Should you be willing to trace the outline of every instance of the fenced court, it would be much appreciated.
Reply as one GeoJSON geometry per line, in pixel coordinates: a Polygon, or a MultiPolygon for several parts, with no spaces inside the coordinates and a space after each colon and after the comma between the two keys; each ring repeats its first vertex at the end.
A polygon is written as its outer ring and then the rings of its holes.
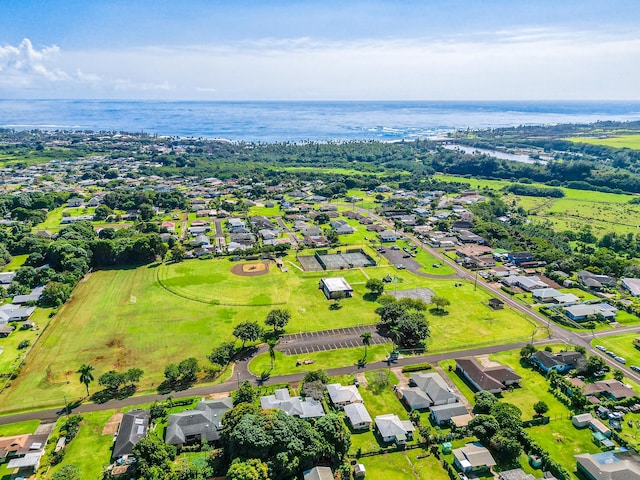
{"type": "Polygon", "coordinates": [[[415,288],[417,289],[399,290],[393,291],[391,290],[384,292],[395,297],[399,299],[402,298],[409,298],[417,300],[421,300],[428,304],[431,303],[431,298],[435,295],[434,292],[427,288],[415,288]]]}
{"type": "Polygon", "coordinates": [[[315,252],[314,257],[320,266],[325,270],[340,270],[372,266],[376,265],[375,261],[361,249],[352,249],[341,252],[329,253],[325,250],[319,250],[315,252]]]}

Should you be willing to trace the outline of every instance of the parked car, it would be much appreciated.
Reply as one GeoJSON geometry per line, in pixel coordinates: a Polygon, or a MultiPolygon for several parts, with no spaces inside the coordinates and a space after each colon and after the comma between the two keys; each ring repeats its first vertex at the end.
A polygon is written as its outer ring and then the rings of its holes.
{"type": "Polygon", "coordinates": [[[398,270],[406,269],[404,268],[406,267],[402,264],[397,264],[395,265],[398,270]]]}
{"type": "Polygon", "coordinates": [[[638,372],[640,372],[640,366],[635,365],[631,365],[630,368],[635,371],[638,372]]]}
{"type": "Polygon", "coordinates": [[[607,351],[605,352],[608,356],[612,357],[616,357],[616,356],[615,352],[611,351],[607,351]]]}
{"type": "Polygon", "coordinates": [[[412,256],[409,254],[405,254],[404,253],[403,258],[409,258],[412,256]]]}
{"type": "Polygon", "coordinates": [[[604,346],[600,345],[596,345],[595,348],[601,351],[606,352],[606,348],[604,346]]]}
{"type": "Polygon", "coordinates": [[[626,364],[626,359],[622,358],[624,357],[615,356],[614,359],[615,360],[620,363],[622,364],[626,364]]]}
{"type": "Polygon", "coordinates": [[[393,250],[400,250],[400,248],[396,245],[394,245],[390,248],[393,250]]]}

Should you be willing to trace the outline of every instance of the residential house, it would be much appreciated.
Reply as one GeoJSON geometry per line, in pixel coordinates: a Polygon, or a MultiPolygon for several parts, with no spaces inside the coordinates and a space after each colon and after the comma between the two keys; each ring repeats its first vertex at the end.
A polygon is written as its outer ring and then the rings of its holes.
{"type": "Polygon", "coordinates": [[[539,277],[535,276],[529,276],[512,275],[502,278],[500,282],[509,287],[518,287],[526,291],[531,291],[542,288],[547,288],[547,285],[541,281],[539,277]]]}
{"type": "Polygon", "coordinates": [[[550,370],[554,370],[561,374],[569,371],[577,367],[579,363],[583,363],[585,360],[585,356],[578,352],[561,352],[556,354],[543,350],[535,352],[530,359],[530,361],[547,374],[550,370]]]}
{"type": "Polygon", "coordinates": [[[332,471],[330,467],[318,466],[304,472],[303,473],[303,480],[334,480],[334,476],[332,471]]]}
{"type": "Polygon", "coordinates": [[[599,397],[603,396],[615,401],[624,400],[638,395],[634,391],[617,380],[613,379],[609,379],[607,380],[601,380],[590,384],[586,384],[584,392],[585,396],[595,396],[599,397]]]}
{"type": "Polygon", "coordinates": [[[1,438],[0,441],[0,458],[9,460],[4,467],[10,471],[16,469],[25,469],[21,471],[23,477],[27,477],[32,476],[26,472],[32,471],[36,472],[39,466],[41,457],[45,454],[45,448],[49,434],[27,434],[1,438]]]}
{"type": "Polygon", "coordinates": [[[137,409],[124,414],[122,417],[115,440],[112,453],[112,459],[116,460],[126,455],[130,455],[135,445],[143,438],[147,435],[150,419],[150,411],[137,409]]]}
{"type": "Polygon", "coordinates": [[[288,414],[293,416],[297,416],[301,418],[311,418],[320,417],[325,415],[321,402],[314,399],[307,399],[303,400],[300,396],[294,397],[290,396],[288,388],[274,390],[274,394],[260,397],[260,404],[263,409],[270,409],[270,408],[282,410],[288,414]]]}
{"type": "Polygon", "coordinates": [[[371,427],[372,420],[368,412],[363,403],[351,403],[344,406],[344,410],[345,414],[354,430],[365,430],[371,427]]]}
{"type": "Polygon", "coordinates": [[[381,437],[384,442],[394,442],[398,445],[404,444],[413,438],[413,433],[415,429],[414,425],[409,420],[401,420],[396,414],[386,414],[384,415],[380,415],[375,418],[375,422],[376,428],[381,437]]]}
{"type": "Polygon", "coordinates": [[[233,407],[233,402],[230,396],[222,399],[203,401],[199,402],[194,410],[189,410],[169,415],[168,420],[168,424],[165,431],[165,440],[168,444],[181,446],[188,443],[205,441],[210,442],[220,439],[220,432],[222,428],[221,420],[224,413],[233,407]]]}
{"type": "Polygon", "coordinates": [[[209,245],[210,241],[208,236],[204,234],[197,234],[194,239],[190,241],[190,245],[193,246],[197,246],[195,247],[209,245]]]}
{"type": "Polygon", "coordinates": [[[597,304],[580,304],[564,307],[564,311],[570,319],[579,322],[587,320],[590,316],[594,316],[602,315],[607,321],[614,321],[617,314],[617,309],[614,307],[606,303],[599,303],[597,304]]]}
{"type": "Polygon", "coordinates": [[[327,299],[331,299],[336,298],[338,292],[343,292],[345,297],[351,297],[353,294],[353,288],[349,284],[344,277],[336,277],[332,278],[320,279],[319,287],[324,293],[327,299]]]}
{"type": "Polygon", "coordinates": [[[530,252],[523,251],[525,252],[509,252],[507,257],[509,262],[513,263],[513,264],[518,266],[522,264],[522,263],[526,263],[535,261],[535,256],[530,252]]]}
{"type": "MultiPolygon", "coordinates": [[[[525,473],[520,467],[516,469],[506,470],[499,473],[498,480],[536,480],[536,477],[534,475],[525,473]]],[[[545,476],[542,480],[552,480],[545,475],[545,476]]]]}
{"type": "Polygon", "coordinates": [[[573,425],[577,428],[584,428],[588,427],[590,423],[594,418],[591,413],[584,413],[582,414],[575,415],[572,417],[572,421],[573,425]]]}
{"type": "Polygon", "coordinates": [[[0,285],[10,285],[13,281],[15,277],[16,273],[17,272],[0,272],[0,285]]]}
{"type": "Polygon", "coordinates": [[[622,287],[629,291],[632,296],[640,296],[640,279],[636,278],[622,278],[621,283],[622,287]]]}
{"type": "Polygon", "coordinates": [[[463,375],[478,391],[485,390],[496,394],[510,386],[516,385],[520,383],[521,377],[510,368],[506,366],[484,367],[474,358],[460,358],[456,360],[456,370],[463,375]]]}
{"type": "Polygon", "coordinates": [[[355,385],[350,385],[344,386],[337,383],[335,384],[329,384],[326,386],[330,399],[334,406],[342,408],[349,404],[356,403],[362,403],[363,400],[358,389],[355,385]]]}
{"type": "Polygon", "coordinates": [[[305,236],[319,236],[323,234],[322,229],[317,226],[309,226],[301,231],[301,233],[305,236]]]}
{"type": "Polygon", "coordinates": [[[490,469],[497,464],[489,451],[485,447],[478,443],[468,443],[464,447],[453,450],[454,460],[454,464],[460,471],[467,473],[491,470],[490,469]]]}
{"type": "Polygon", "coordinates": [[[584,270],[577,273],[578,278],[581,283],[588,288],[596,291],[601,289],[604,287],[615,287],[617,283],[617,279],[606,275],[596,274],[589,271],[584,270]]]}
{"type": "Polygon", "coordinates": [[[246,223],[242,220],[238,218],[229,218],[227,221],[228,229],[230,233],[248,233],[249,231],[246,226],[246,223]]]}
{"type": "Polygon", "coordinates": [[[84,200],[81,198],[77,197],[73,197],[69,199],[67,203],[68,207],[74,208],[81,207],[83,203],[84,200]]]}
{"type": "Polygon", "coordinates": [[[573,456],[577,462],[577,470],[579,474],[587,480],[640,480],[640,456],[633,450],[628,450],[623,448],[619,450],[592,454],[587,453],[573,456]]]}
{"type": "Polygon", "coordinates": [[[0,324],[0,337],[5,338],[9,336],[15,329],[15,327],[5,324],[0,324]]]}
{"type": "Polygon", "coordinates": [[[539,302],[546,303],[552,302],[558,297],[564,295],[557,290],[553,288],[541,288],[539,289],[535,289],[531,291],[533,299],[539,302]]]}
{"type": "Polygon", "coordinates": [[[410,379],[410,384],[421,390],[427,394],[431,401],[431,406],[455,403],[459,401],[458,397],[453,393],[445,381],[438,373],[433,372],[431,373],[412,373],[410,379]]]}
{"type": "Polygon", "coordinates": [[[35,307],[25,307],[17,305],[11,304],[4,304],[0,306],[0,324],[6,324],[7,322],[22,321],[28,320],[35,310],[35,307]]]}
{"type": "Polygon", "coordinates": [[[399,237],[397,233],[398,232],[387,230],[380,232],[378,235],[381,242],[395,242],[399,237]]]}
{"type": "Polygon", "coordinates": [[[461,403],[453,403],[451,404],[444,404],[436,406],[432,406],[430,409],[430,413],[431,417],[437,425],[445,425],[453,421],[455,417],[467,416],[469,413],[465,405],[461,403]]]}
{"type": "Polygon", "coordinates": [[[325,247],[329,246],[329,241],[325,236],[321,235],[315,236],[305,236],[303,242],[308,246],[312,248],[318,248],[325,247]]]}
{"type": "Polygon", "coordinates": [[[421,410],[428,409],[431,405],[431,399],[424,391],[419,388],[415,387],[406,388],[400,389],[402,396],[402,400],[406,406],[412,410],[421,410]]]}
{"type": "Polygon", "coordinates": [[[45,287],[41,286],[33,289],[30,294],[21,295],[17,295],[13,298],[12,303],[15,304],[24,304],[30,302],[37,302],[42,294],[45,287]]]}

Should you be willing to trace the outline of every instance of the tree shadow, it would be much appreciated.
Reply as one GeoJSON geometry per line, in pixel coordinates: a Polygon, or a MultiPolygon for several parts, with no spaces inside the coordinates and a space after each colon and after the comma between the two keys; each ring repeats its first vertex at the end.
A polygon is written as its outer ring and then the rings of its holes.
{"type": "Polygon", "coordinates": [[[441,310],[437,308],[433,307],[434,308],[430,308],[429,311],[432,315],[436,316],[441,317],[449,315],[449,312],[445,310],[441,310]]]}
{"type": "Polygon", "coordinates": [[[167,394],[173,391],[181,391],[186,390],[190,388],[194,385],[196,381],[195,379],[185,380],[170,381],[165,379],[164,381],[159,384],[157,388],[157,392],[161,394],[167,394]]]}
{"type": "Polygon", "coordinates": [[[90,398],[93,402],[98,404],[105,403],[111,400],[121,400],[129,397],[135,394],[137,390],[136,385],[128,385],[116,390],[110,389],[106,389],[93,393],[90,398]]]}

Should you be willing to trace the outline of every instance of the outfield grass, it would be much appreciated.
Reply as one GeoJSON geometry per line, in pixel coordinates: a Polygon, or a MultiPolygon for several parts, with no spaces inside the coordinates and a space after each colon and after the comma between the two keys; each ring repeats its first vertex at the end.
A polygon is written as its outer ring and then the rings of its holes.
{"type": "Polygon", "coordinates": [[[635,150],[640,150],[640,134],[631,134],[629,135],[623,135],[604,138],[573,137],[564,139],[577,143],[583,143],[597,145],[602,145],[617,148],[627,148],[635,150]]]}
{"type": "MultiPolygon", "coordinates": [[[[277,350],[273,369],[271,366],[271,361],[268,353],[264,353],[255,357],[249,364],[249,368],[255,375],[259,375],[266,371],[273,376],[285,375],[293,373],[301,373],[321,369],[325,370],[349,366],[354,366],[354,373],[357,369],[358,361],[363,358],[364,346],[360,347],[326,351],[297,355],[287,355],[277,350]],[[296,361],[313,360],[313,364],[296,366],[296,361]]],[[[375,362],[384,360],[392,350],[392,344],[373,345],[368,348],[367,357],[367,362],[375,362]]]]}

